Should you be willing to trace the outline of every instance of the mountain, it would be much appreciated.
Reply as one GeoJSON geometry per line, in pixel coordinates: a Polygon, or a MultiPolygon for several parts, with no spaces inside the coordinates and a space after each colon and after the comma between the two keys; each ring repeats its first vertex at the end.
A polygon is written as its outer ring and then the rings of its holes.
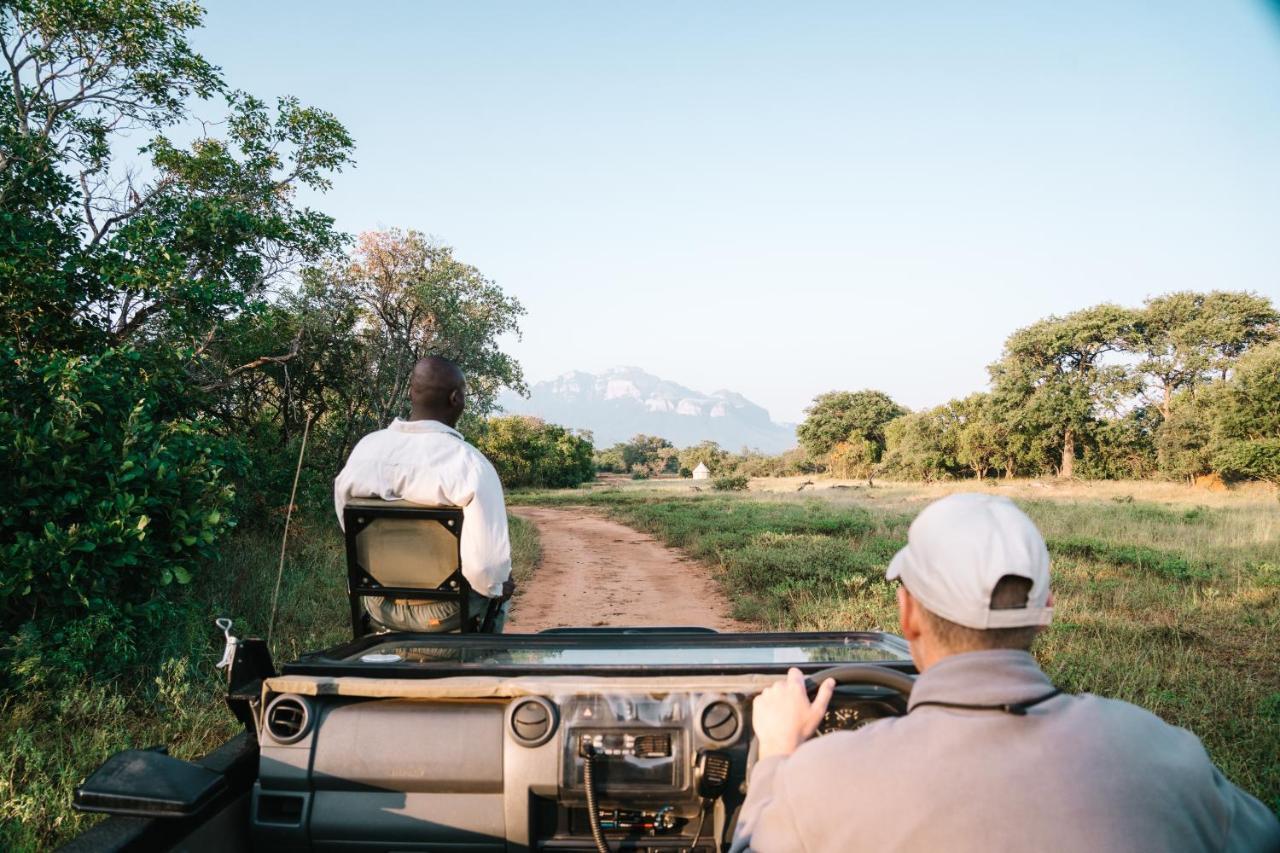
{"type": "Polygon", "coordinates": [[[633,367],[621,367],[597,374],[575,371],[532,385],[528,399],[506,391],[498,400],[507,413],[531,415],[572,428],[592,431],[597,448],[607,447],[641,433],[662,436],[680,448],[710,439],[735,452],[746,446],[773,454],[796,446],[795,425],[774,423],[765,409],[736,393],[724,390],[704,394],[633,367]]]}

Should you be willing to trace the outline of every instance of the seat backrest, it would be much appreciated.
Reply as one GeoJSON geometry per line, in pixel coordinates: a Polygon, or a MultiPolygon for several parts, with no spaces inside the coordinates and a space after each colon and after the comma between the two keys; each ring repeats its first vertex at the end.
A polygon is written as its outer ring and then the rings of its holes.
{"type": "Polygon", "coordinates": [[[347,560],[347,576],[353,635],[359,637],[373,630],[362,602],[365,597],[413,600],[454,602],[461,631],[473,630],[468,605],[470,587],[461,571],[460,540],[464,512],[458,507],[429,506],[403,501],[384,501],[376,499],[357,499],[346,503],[343,512],[347,560]]]}
{"type": "Polygon", "coordinates": [[[438,589],[459,569],[459,539],[455,530],[460,531],[462,511],[454,507],[431,507],[400,501],[391,502],[367,499],[350,501],[348,512],[360,519],[360,512],[365,512],[364,523],[347,524],[348,536],[354,537],[355,557],[360,567],[382,587],[438,589]],[[381,512],[389,508],[405,511],[392,516],[381,512]],[[427,510],[420,514],[411,513],[413,509],[427,510]]]}

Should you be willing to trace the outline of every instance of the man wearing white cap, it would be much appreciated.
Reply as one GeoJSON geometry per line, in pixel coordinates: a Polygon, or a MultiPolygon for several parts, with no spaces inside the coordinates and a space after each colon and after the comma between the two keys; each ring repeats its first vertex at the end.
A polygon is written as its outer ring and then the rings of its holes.
{"type": "Polygon", "coordinates": [[[1280,824],[1265,806],[1233,785],[1213,766],[1197,737],[1125,702],[1057,691],[1027,650],[1052,614],[1048,550],[1032,521],[1007,499],[981,494],[958,494],[932,503],[910,526],[907,545],[892,559],[886,578],[899,581],[898,602],[902,632],[919,672],[906,715],[805,743],[820,723],[834,685],[828,680],[810,704],[798,669],[755,699],[752,719],[760,750],[735,834],[734,851],[980,851],[1003,850],[1106,851],[1231,851],[1280,850],[1280,824]]]}

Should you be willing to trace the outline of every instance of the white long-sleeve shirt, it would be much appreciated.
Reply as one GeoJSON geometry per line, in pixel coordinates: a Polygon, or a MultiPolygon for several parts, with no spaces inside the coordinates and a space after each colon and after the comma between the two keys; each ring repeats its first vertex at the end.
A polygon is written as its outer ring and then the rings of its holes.
{"type": "Polygon", "coordinates": [[[457,431],[435,420],[395,421],[386,429],[370,433],[359,441],[334,483],[335,508],[341,526],[344,506],[352,498],[378,498],[384,500],[407,500],[415,503],[462,507],[464,517],[460,543],[462,572],[474,591],[490,597],[500,596],[511,571],[509,534],[503,492],[497,473],[490,462],[457,431]]]}

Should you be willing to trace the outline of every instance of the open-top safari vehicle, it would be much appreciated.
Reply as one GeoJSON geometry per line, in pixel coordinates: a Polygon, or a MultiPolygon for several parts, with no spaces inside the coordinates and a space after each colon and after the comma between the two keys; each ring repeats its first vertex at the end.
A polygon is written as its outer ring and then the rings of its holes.
{"type": "Polygon", "coordinates": [[[246,730],[203,759],[189,763],[156,751],[131,750],[112,757],[77,789],[77,806],[114,815],[71,842],[66,849],[537,851],[607,850],[718,851],[729,841],[754,758],[749,725],[752,697],[795,665],[817,682],[830,675],[840,684],[822,727],[824,734],[904,712],[914,672],[903,640],[876,632],[720,633],[700,628],[593,628],[496,635],[470,631],[477,623],[465,612],[467,588],[456,561],[460,512],[400,505],[384,513],[359,506],[348,509],[347,529],[354,640],[275,668],[262,640],[227,638],[228,704],[246,730]],[[375,595],[458,601],[461,612],[457,633],[371,632],[361,599],[375,595]],[[426,569],[415,575],[402,571],[410,557],[426,569]]]}

